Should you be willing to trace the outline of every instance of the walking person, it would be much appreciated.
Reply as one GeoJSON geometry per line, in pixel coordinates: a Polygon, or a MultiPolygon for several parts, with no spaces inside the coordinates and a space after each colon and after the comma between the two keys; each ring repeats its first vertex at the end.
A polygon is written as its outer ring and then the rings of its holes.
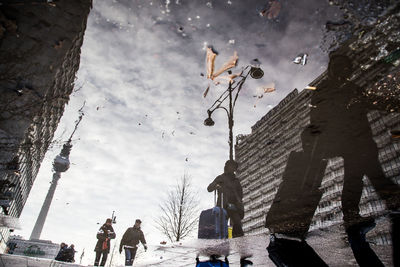
{"type": "Polygon", "coordinates": [[[143,244],[145,251],[147,251],[147,247],[145,238],[143,233],[140,227],[141,227],[141,221],[140,219],[136,219],[134,226],[127,229],[122,238],[120,244],[119,250],[120,254],[122,252],[122,248],[124,247],[125,253],[125,266],[132,266],[138,247],[139,241],[143,244]]]}
{"type": "Polygon", "coordinates": [[[97,233],[97,238],[98,240],[95,247],[96,256],[94,264],[94,266],[105,266],[105,265],[108,255],[110,251],[110,240],[115,238],[117,236],[116,235],[112,226],[112,219],[108,218],[104,224],[102,225],[97,233]],[[101,261],[100,263],[100,259],[101,257],[101,261]]]}
{"type": "Polygon", "coordinates": [[[242,200],[243,196],[243,191],[239,179],[235,177],[235,172],[238,168],[238,164],[233,160],[228,160],[225,164],[224,169],[224,173],[216,177],[212,183],[207,187],[208,193],[218,189],[218,195],[217,206],[221,207],[221,201],[224,203],[222,208],[226,209],[232,225],[232,233],[233,237],[239,237],[244,235],[241,221],[244,217],[244,208],[242,200]]]}

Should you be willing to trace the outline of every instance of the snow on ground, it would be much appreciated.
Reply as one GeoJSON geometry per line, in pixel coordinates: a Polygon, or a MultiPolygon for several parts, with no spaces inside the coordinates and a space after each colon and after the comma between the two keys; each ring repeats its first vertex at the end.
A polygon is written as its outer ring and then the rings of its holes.
{"type": "MultiPolygon", "coordinates": [[[[144,253],[135,261],[134,266],[174,266],[178,267],[195,266],[195,257],[200,254],[200,260],[206,260],[210,254],[228,255],[230,266],[239,266],[240,257],[246,257],[253,262],[253,266],[263,266],[270,267],[275,266],[269,258],[266,248],[269,243],[269,239],[267,235],[261,234],[226,240],[190,240],[179,243],[155,246],[149,248],[148,252],[144,253]]],[[[333,226],[328,229],[320,230],[315,230],[309,234],[307,241],[330,267],[335,267],[358,266],[355,260],[346,238],[343,227],[339,226],[333,226]]],[[[391,253],[391,246],[380,246],[371,244],[371,246],[383,262],[385,266],[392,266],[391,253]]]]}
{"type": "MultiPolygon", "coordinates": [[[[206,260],[210,254],[228,255],[230,266],[240,266],[239,261],[241,257],[246,257],[253,262],[254,267],[269,266],[273,267],[274,265],[268,257],[266,248],[269,242],[268,236],[264,234],[260,235],[252,235],[239,238],[224,240],[189,240],[171,244],[150,246],[147,252],[143,252],[141,247],[138,251],[138,256],[134,263],[136,267],[153,266],[195,267],[195,258],[199,255],[200,260],[206,260]]],[[[358,266],[355,261],[351,250],[348,245],[342,226],[333,226],[328,229],[320,230],[315,230],[309,234],[307,241],[330,267],[337,267],[358,266]]],[[[71,267],[80,265],[62,264],[53,260],[29,258],[21,256],[5,255],[1,255],[0,260],[0,267],[6,266],[25,267],[36,267],[43,266],[62,267],[66,266],[71,267]],[[16,261],[11,263],[10,259],[14,259],[16,261]],[[6,264],[2,266],[2,262],[6,262],[6,264]]],[[[379,246],[371,244],[372,247],[383,262],[385,266],[392,266],[391,255],[391,246],[379,246]]],[[[123,264],[113,266],[123,266],[123,264]]]]}

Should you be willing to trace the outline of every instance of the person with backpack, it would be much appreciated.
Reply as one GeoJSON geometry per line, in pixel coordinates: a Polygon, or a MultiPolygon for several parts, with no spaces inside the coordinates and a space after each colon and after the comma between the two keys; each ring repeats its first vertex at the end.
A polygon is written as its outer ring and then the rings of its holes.
{"type": "Polygon", "coordinates": [[[232,233],[233,237],[239,237],[244,235],[241,221],[244,217],[244,206],[242,201],[243,195],[243,190],[239,180],[235,175],[235,171],[238,169],[238,165],[236,161],[232,160],[228,160],[225,164],[224,169],[224,173],[216,177],[212,183],[207,187],[208,192],[212,192],[218,189],[218,195],[217,206],[221,206],[221,201],[223,206],[223,207],[227,212],[232,224],[232,233]]]}
{"type": "Polygon", "coordinates": [[[140,227],[142,223],[140,219],[136,219],[134,226],[127,229],[122,238],[120,244],[119,250],[120,254],[122,252],[122,248],[124,247],[125,253],[125,266],[132,266],[133,264],[134,258],[135,258],[139,242],[140,241],[143,245],[146,252],[147,250],[147,246],[145,238],[143,233],[140,227]]]}
{"type": "Polygon", "coordinates": [[[116,235],[112,226],[112,219],[108,218],[105,223],[101,226],[96,236],[98,240],[95,247],[96,256],[94,264],[94,266],[99,266],[99,262],[100,266],[104,266],[106,262],[108,255],[110,251],[110,240],[115,238],[117,236],[116,235]],[[101,262],[100,263],[100,258],[101,258],[101,262]]]}

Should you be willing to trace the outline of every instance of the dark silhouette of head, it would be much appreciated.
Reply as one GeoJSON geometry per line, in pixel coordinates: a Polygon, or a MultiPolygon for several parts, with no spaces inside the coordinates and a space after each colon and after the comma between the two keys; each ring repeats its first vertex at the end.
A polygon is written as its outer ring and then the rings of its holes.
{"type": "Polygon", "coordinates": [[[140,226],[142,222],[140,219],[136,219],[135,222],[134,226],[136,227],[140,227],[140,226]]]}
{"type": "Polygon", "coordinates": [[[353,65],[351,59],[345,55],[331,53],[329,62],[328,67],[328,76],[330,79],[339,80],[344,80],[350,77],[353,69],[353,65]]]}
{"type": "Polygon", "coordinates": [[[236,161],[232,160],[227,160],[229,161],[226,161],[224,168],[224,173],[234,173],[238,168],[238,163],[236,161]]]}

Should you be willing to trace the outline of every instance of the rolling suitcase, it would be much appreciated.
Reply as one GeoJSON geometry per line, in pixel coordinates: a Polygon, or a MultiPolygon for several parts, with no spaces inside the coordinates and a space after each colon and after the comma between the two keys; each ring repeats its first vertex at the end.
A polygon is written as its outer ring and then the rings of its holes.
{"type": "Polygon", "coordinates": [[[319,164],[311,163],[310,157],[308,157],[302,152],[292,152],[289,156],[285,170],[283,174],[282,181],[279,187],[272,204],[267,214],[265,227],[269,228],[272,233],[278,233],[303,239],[307,233],[316,209],[322,195],[322,193],[319,187],[325,172],[327,161],[321,161],[319,164]]]}
{"type": "MultiPolygon", "coordinates": [[[[205,210],[201,212],[199,220],[198,237],[200,239],[224,239],[228,237],[228,219],[227,212],[224,208],[216,206],[216,192],[214,192],[214,198],[215,206],[214,208],[205,210]]],[[[223,197],[221,197],[222,201],[221,202],[221,206],[223,206],[223,197]]]]}

